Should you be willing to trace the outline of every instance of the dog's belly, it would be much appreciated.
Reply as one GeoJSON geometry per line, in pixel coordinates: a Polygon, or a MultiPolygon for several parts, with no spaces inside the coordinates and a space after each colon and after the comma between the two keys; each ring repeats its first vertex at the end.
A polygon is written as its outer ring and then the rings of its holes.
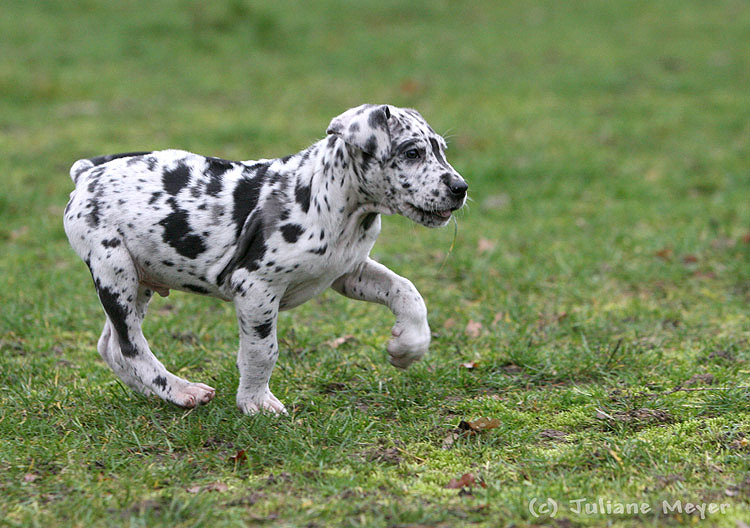
{"type": "Polygon", "coordinates": [[[288,310],[300,305],[318,295],[331,285],[335,278],[323,277],[325,278],[313,279],[304,282],[300,282],[292,284],[287,289],[280,303],[280,310],[288,310]]]}

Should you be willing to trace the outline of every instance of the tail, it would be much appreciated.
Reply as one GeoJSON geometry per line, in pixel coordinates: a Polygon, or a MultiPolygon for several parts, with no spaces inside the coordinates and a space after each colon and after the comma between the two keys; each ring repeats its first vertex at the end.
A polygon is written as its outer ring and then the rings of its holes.
{"type": "Polygon", "coordinates": [[[70,175],[75,185],[80,175],[84,172],[95,166],[95,165],[91,160],[87,159],[80,159],[73,164],[70,170],[70,175]]]}
{"type": "Polygon", "coordinates": [[[116,159],[146,155],[152,153],[149,151],[143,151],[141,152],[132,152],[93,157],[89,159],[80,159],[74,163],[70,170],[70,177],[76,185],[78,177],[84,172],[95,166],[101,165],[108,162],[116,159]]]}

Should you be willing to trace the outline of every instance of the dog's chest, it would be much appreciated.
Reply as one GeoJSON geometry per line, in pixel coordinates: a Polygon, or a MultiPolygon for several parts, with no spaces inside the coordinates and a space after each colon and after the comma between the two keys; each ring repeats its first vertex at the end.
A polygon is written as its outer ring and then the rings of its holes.
{"type": "Polygon", "coordinates": [[[293,308],[320,294],[326,289],[339,277],[350,272],[367,258],[374,244],[380,229],[380,221],[379,216],[375,222],[364,231],[361,225],[354,226],[353,232],[344,234],[341,239],[327,242],[325,252],[318,254],[309,251],[293,255],[299,266],[293,274],[287,278],[288,284],[279,308],[283,310],[293,308]]]}

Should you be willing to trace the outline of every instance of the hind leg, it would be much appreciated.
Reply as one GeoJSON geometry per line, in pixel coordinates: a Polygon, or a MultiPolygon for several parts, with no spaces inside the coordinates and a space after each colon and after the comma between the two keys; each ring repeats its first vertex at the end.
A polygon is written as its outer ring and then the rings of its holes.
{"type": "Polygon", "coordinates": [[[128,385],[145,394],[153,393],[165,400],[183,407],[194,407],[199,404],[209,402],[215,395],[214,389],[202,383],[192,383],[169,372],[150,350],[141,329],[141,325],[152,291],[139,283],[137,272],[129,253],[121,243],[111,247],[105,247],[104,251],[90,254],[88,262],[99,298],[107,316],[107,322],[100,338],[98,348],[101,355],[120,378],[128,385]]]}
{"type": "Polygon", "coordinates": [[[120,367],[122,360],[115,360],[120,356],[119,345],[116,340],[117,339],[112,329],[112,324],[107,316],[97,347],[98,352],[111,369],[117,374],[126,385],[146,396],[150,396],[154,393],[142,384],[139,380],[132,376],[125,370],[120,367]]]}

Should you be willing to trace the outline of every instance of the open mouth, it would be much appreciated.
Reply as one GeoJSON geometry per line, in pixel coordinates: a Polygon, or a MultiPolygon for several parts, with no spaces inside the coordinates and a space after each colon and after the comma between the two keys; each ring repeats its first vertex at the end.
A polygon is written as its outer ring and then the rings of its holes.
{"type": "Polygon", "coordinates": [[[447,220],[451,217],[453,211],[452,209],[434,210],[430,210],[424,209],[409,203],[406,203],[407,208],[411,210],[411,212],[415,213],[422,217],[422,218],[439,222],[443,222],[447,220]]]}

